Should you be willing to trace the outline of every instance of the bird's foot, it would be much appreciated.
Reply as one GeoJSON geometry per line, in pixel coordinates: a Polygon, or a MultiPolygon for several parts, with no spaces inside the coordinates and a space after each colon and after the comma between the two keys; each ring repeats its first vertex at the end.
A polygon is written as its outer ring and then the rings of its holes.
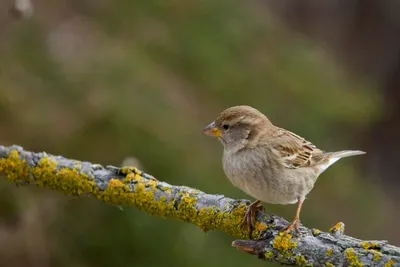
{"type": "Polygon", "coordinates": [[[299,227],[300,221],[298,218],[295,218],[293,221],[282,230],[285,234],[289,234],[294,228],[295,230],[297,235],[301,234],[300,233],[299,227]]]}
{"type": "Polygon", "coordinates": [[[260,202],[260,200],[256,200],[249,206],[243,218],[241,225],[241,227],[243,227],[247,226],[249,239],[251,239],[251,236],[255,226],[256,216],[257,211],[262,211],[265,209],[264,208],[260,202]]]}

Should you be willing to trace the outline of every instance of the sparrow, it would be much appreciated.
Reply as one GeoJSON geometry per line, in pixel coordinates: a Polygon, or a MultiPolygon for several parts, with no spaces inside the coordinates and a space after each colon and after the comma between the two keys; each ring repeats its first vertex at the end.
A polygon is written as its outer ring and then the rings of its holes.
{"type": "Polygon", "coordinates": [[[217,118],[203,129],[203,134],[218,138],[224,147],[222,160],[224,173],[233,185],[257,200],[248,207],[242,222],[242,226],[247,226],[250,239],[254,227],[256,212],[263,209],[261,202],[276,204],[297,204],[296,212],[293,220],[282,230],[287,234],[295,229],[299,235],[300,214],[304,200],[313,188],[318,177],[330,166],[341,158],[351,156],[365,154],[365,152],[357,150],[347,150],[335,152],[324,152],[310,142],[296,134],[274,125],[263,113],[252,107],[243,105],[226,108],[217,118]]]}

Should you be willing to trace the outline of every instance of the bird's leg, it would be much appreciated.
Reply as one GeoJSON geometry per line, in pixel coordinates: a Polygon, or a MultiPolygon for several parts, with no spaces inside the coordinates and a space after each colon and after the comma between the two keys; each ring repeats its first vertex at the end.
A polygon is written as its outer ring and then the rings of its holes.
{"type": "Polygon", "coordinates": [[[295,229],[297,234],[301,233],[300,232],[299,228],[300,220],[300,214],[303,202],[304,202],[304,198],[300,197],[298,199],[298,203],[296,211],[296,214],[292,222],[282,230],[286,233],[290,233],[293,229],[295,229]]]}
{"type": "Polygon", "coordinates": [[[255,226],[256,216],[257,211],[260,211],[264,209],[264,208],[260,202],[260,200],[257,200],[250,204],[243,218],[241,225],[241,227],[247,226],[248,231],[249,239],[251,239],[251,235],[253,230],[255,226]]]}

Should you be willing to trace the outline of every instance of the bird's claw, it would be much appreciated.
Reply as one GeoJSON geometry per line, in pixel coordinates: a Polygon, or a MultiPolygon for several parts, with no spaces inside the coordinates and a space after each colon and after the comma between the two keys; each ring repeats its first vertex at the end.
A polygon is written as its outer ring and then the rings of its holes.
{"type": "Polygon", "coordinates": [[[300,231],[299,227],[300,221],[298,218],[295,218],[291,223],[284,228],[283,229],[282,231],[286,234],[289,234],[294,228],[295,230],[297,235],[300,235],[300,231]]]}
{"type": "Polygon", "coordinates": [[[258,199],[251,204],[249,206],[245,214],[241,223],[241,227],[243,227],[247,226],[249,239],[251,239],[253,230],[254,230],[256,219],[256,215],[257,211],[262,211],[265,209],[264,208],[258,199]]]}

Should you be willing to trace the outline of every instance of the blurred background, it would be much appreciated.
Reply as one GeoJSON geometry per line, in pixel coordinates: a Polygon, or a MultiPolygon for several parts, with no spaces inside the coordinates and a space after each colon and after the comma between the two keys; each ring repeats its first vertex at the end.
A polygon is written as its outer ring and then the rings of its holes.
{"type": "MultiPolygon", "coordinates": [[[[364,239],[385,239],[395,245],[400,245],[400,202],[398,174],[400,142],[400,4],[395,1],[354,0],[326,1],[308,0],[302,1],[176,0],[172,1],[98,0],[1,0],[0,8],[0,145],[18,144],[29,150],[40,151],[101,164],[134,165],[168,183],[191,186],[210,193],[222,194],[234,198],[250,198],[226,181],[221,165],[222,147],[216,140],[201,135],[201,129],[226,107],[238,104],[252,105],[268,115],[272,122],[305,137],[323,150],[360,149],[368,152],[365,156],[343,159],[322,175],[304,205],[302,221],[306,226],[326,231],[339,220],[345,222],[347,234],[364,239]]],[[[177,221],[150,216],[133,208],[119,209],[91,199],[66,197],[50,191],[33,187],[19,188],[0,179],[0,267],[39,266],[99,267],[114,266],[263,266],[267,263],[231,248],[232,237],[220,232],[204,233],[194,226],[177,221]]],[[[265,205],[266,210],[292,220],[296,206],[265,205]]]]}

